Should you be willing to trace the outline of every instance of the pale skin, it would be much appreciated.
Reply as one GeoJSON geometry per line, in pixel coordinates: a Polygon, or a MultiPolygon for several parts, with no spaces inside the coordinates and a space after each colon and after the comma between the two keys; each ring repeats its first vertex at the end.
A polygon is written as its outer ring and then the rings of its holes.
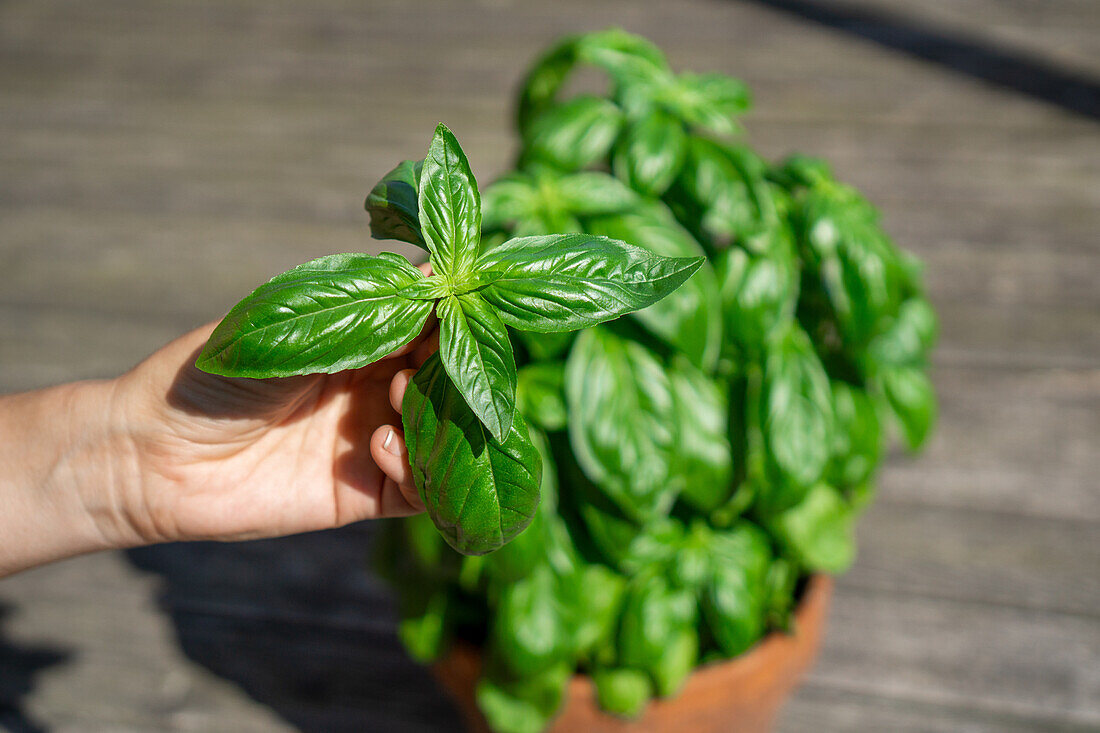
{"type": "Polygon", "coordinates": [[[74,383],[0,398],[0,577],[77,554],[171,541],[206,540],[228,541],[285,535],[342,526],[356,521],[413,514],[424,510],[413,482],[400,423],[400,403],[414,370],[439,346],[431,321],[419,338],[382,360],[361,369],[334,374],[263,380],[231,379],[207,374],[194,367],[195,357],[216,324],[208,324],[163,347],[132,370],[117,379],[74,383]]]}

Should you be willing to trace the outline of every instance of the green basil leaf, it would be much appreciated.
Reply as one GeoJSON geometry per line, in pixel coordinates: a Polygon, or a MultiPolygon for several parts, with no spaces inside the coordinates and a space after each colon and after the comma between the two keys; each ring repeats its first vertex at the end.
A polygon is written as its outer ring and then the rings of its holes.
{"type": "Polygon", "coordinates": [[[366,199],[365,208],[370,217],[371,236],[376,239],[392,239],[406,242],[426,248],[419,219],[419,182],[424,161],[404,160],[376,184],[366,199]]]}
{"type": "Polygon", "coordinates": [[[563,589],[563,597],[569,602],[571,609],[570,623],[573,633],[572,645],[574,656],[589,655],[595,648],[611,640],[619,617],[619,611],[626,586],[626,579],[603,565],[592,564],[583,566],[580,571],[567,579],[563,589]]]}
{"type": "Polygon", "coordinates": [[[513,235],[516,239],[532,236],[541,236],[549,234],[579,233],[583,231],[583,227],[577,219],[567,212],[556,210],[544,210],[534,212],[529,216],[518,221],[513,231],[513,235]]]}
{"type": "Polygon", "coordinates": [[[616,175],[636,191],[651,196],[659,196],[666,191],[682,167],[687,147],[687,137],[681,122],[658,110],[653,110],[650,114],[627,125],[626,130],[615,146],[612,158],[612,166],[616,175]]]}
{"type": "Polygon", "coordinates": [[[887,365],[898,366],[922,366],[936,339],[938,327],[935,313],[930,303],[922,297],[912,297],[903,302],[896,316],[888,329],[871,340],[867,348],[867,358],[871,363],[872,369],[887,365]]]}
{"type": "MultiPolygon", "coordinates": [[[[604,173],[594,172],[584,172],[560,177],[555,193],[565,207],[576,216],[590,216],[616,213],[630,209],[639,203],[638,195],[614,177],[604,173]]],[[[543,232],[547,234],[558,232],[543,232]]]]}
{"type": "Polygon", "coordinates": [[[524,136],[525,148],[523,158],[524,162],[541,161],[567,171],[579,170],[606,157],[623,125],[622,113],[614,103],[601,97],[582,95],[545,110],[530,124],[524,136]]]}
{"type": "Polygon", "coordinates": [[[620,665],[645,670],[651,673],[658,684],[658,694],[669,695],[682,679],[676,680],[671,670],[665,669],[670,648],[669,642],[695,625],[697,612],[696,598],[690,590],[673,587],[662,573],[645,573],[633,579],[628,587],[621,616],[618,644],[620,665]]]}
{"type": "Polygon", "coordinates": [[[766,583],[769,569],[773,561],[768,537],[756,526],[747,522],[740,522],[727,531],[715,531],[711,537],[712,570],[701,599],[701,607],[712,635],[724,655],[731,657],[741,654],[755,644],[764,634],[768,599],[766,583]]]}
{"type": "Polygon", "coordinates": [[[910,269],[879,225],[877,211],[857,192],[848,187],[827,182],[811,190],[803,199],[800,211],[809,269],[820,281],[845,344],[857,350],[862,349],[875,334],[883,331],[889,319],[897,313],[904,295],[910,286],[912,277],[910,269]]]}
{"type": "Polygon", "coordinates": [[[518,128],[524,135],[532,120],[553,104],[561,88],[578,63],[594,64],[613,74],[616,67],[627,63],[642,64],[651,69],[667,69],[667,62],[661,50],[646,39],[614,27],[583,35],[566,37],[540,57],[529,72],[522,84],[517,112],[518,128]]]}
{"type": "Polygon", "coordinates": [[[550,361],[563,358],[570,348],[576,337],[576,332],[561,332],[539,333],[512,329],[512,333],[526,351],[530,359],[537,362],[550,361]]]}
{"type": "Polygon", "coordinates": [[[662,51],[647,39],[624,31],[618,28],[611,28],[589,34],[580,38],[577,45],[577,54],[580,60],[600,67],[617,79],[623,74],[628,74],[630,78],[651,76],[668,70],[668,63],[662,51]]]}
{"type": "Polygon", "coordinates": [[[419,219],[434,271],[454,283],[461,283],[472,274],[478,251],[481,227],[481,203],[476,181],[466,157],[453,133],[441,123],[437,128],[424,163],[420,179],[419,198],[419,219]]]}
{"type": "Polygon", "coordinates": [[[771,497],[762,497],[770,512],[779,509],[778,505],[799,497],[802,492],[796,490],[808,488],[822,476],[831,454],[833,423],[831,393],[827,375],[805,332],[793,325],[785,333],[770,344],[765,361],[759,408],[771,497]]]}
{"type": "Polygon", "coordinates": [[[497,733],[541,733],[560,707],[564,692],[573,672],[573,666],[565,661],[529,677],[514,679],[506,679],[489,671],[478,683],[476,690],[476,701],[491,729],[497,733]]]}
{"type": "MultiPolygon", "coordinates": [[[[530,525],[507,544],[489,555],[481,556],[486,562],[486,572],[490,579],[489,594],[494,597],[504,588],[514,582],[531,574],[535,567],[548,562],[553,567],[571,568],[574,562],[572,546],[562,547],[560,532],[554,528],[563,521],[558,515],[556,501],[558,485],[555,467],[545,435],[532,428],[530,432],[530,438],[540,455],[543,467],[540,490],[541,497],[536,515],[530,525]]],[[[438,538],[438,532],[432,531],[438,538]]]]}
{"type": "Polygon", "coordinates": [[[417,372],[405,393],[402,410],[402,419],[414,480],[432,521],[450,545],[463,554],[474,555],[491,552],[511,540],[530,523],[537,509],[542,468],[540,455],[530,440],[527,427],[521,416],[515,416],[505,441],[496,441],[472,411],[448,376],[438,355],[432,355],[417,372]]]}
{"type": "Polygon", "coordinates": [[[882,433],[877,411],[871,397],[863,390],[843,382],[833,381],[831,385],[835,428],[833,436],[832,461],[828,474],[829,480],[833,485],[844,488],[860,485],[869,480],[881,457],[882,433]]]}
{"type": "Polygon", "coordinates": [[[654,692],[649,676],[643,671],[631,669],[611,669],[601,668],[593,671],[592,676],[597,695],[597,701],[601,709],[610,714],[626,718],[635,718],[641,715],[654,692]]]}
{"type": "Polygon", "coordinates": [[[606,328],[592,328],[578,337],[566,364],[566,392],[570,418],[569,435],[575,456],[585,474],[630,517],[642,520],[666,514],[675,498],[675,489],[667,481],[673,448],[671,387],[663,367],[653,354],[641,344],[616,335],[606,328]]]}
{"type": "Polygon", "coordinates": [[[917,450],[925,441],[935,421],[937,409],[933,385],[925,372],[916,367],[898,367],[885,369],[881,375],[882,388],[893,412],[901,424],[908,445],[911,450],[917,450]]]}
{"type": "Polygon", "coordinates": [[[652,666],[651,671],[655,684],[656,694],[661,697],[671,697],[679,693],[691,673],[695,668],[699,655],[699,635],[694,627],[682,629],[667,639],[662,655],[652,666]]]}
{"type": "Polygon", "coordinates": [[[799,295],[799,277],[798,262],[789,236],[781,229],[769,230],[775,245],[766,256],[754,256],[741,247],[731,247],[718,253],[713,262],[719,284],[725,333],[729,345],[748,355],[758,355],[764,348],[770,336],[791,323],[794,317],[799,295]]]}
{"type": "Polygon", "coordinates": [[[432,301],[448,296],[452,293],[452,289],[441,276],[434,275],[427,277],[423,277],[404,288],[397,294],[402,297],[415,300],[427,300],[432,301]]]}
{"type": "Polygon", "coordinates": [[[515,409],[515,396],[517,376],[514,358],[506,327],[494,310],[476,292],[441,299],[437,306],[440,340],[439,354],[448,374],[468,405],[499,442],[504,442],[510,429],[515,409]]]}
{"type": "Polygon", "coordinates": [[[399,296],[400,291],[423,278],[423,274],[402,257],[387,253],[375,257],[358,254],[344,254],[322,257],[284,272],[260,287],[234,307],[213,332],[195,364],[204,371],[231,377],[279,377],[315,373],[330,373],[367,366],[409,342],[419,334],[433,304],[399,296]]]}
{"type": "Polygon", "coordinates": [[[715,509],[728,499],[733,489],[732,450],[729,437],[729,406],[726,392],[682,355],[678,355],[673,361],[668,374],[672,390],[676,447],[672,455],[671,480],[681,484],[681,497],[699,510],[708,511],[715,509]]]}
{"type": "Polygon", "coordinates": [[[498,278],[479,292],[483,298],[498,309],[501,319],[514,328],[537,332],[571,330],[587,327],[649,305],[665,297],[692,276],[704,264],[704,258],[670,258],[658,256],[632,245],[602,237],[578,234],[515,238],[482,255],[477,264],[478,271],[493,273],[498,278]]]}
{"type": "MultiPolygon", "coordinates": [[[[722,344],[722,318],[717,281],[711,264],[705,262],[691,278],[667,297],[633,315],[650,332],[687,355],[695,365],[708,372],[716,366],[722,344]]],[[[658,203],[630,213],[593,219],[588,222],[590,232],[629,242],[661,256],[683,258],[704,255],[703,250],[687,231],[680,227],[670,212],[658,203]]]]}
{"type": "Polygon", "coordinates": [[[835,489],[825,484],[816,484],[802,502],[767,521],[767,526],[782,548],[788,554],[805,569],[836,574],[844,572],[851,564],[855,556],[854,525],[855,514],[835,489]]]}
{"type": "Polygon", "coordinates": [[[495,658],[517,677],[526,677],[537,673],[566,658],[571,637],[557,596],[557,583],[551,568],[545,564],[540,564],[526,577],[518,580],[504,588],[493,616],[489,643],[495,658]]]}
{"type": "Polygon", "coordinates": [[[414,659],[422,663],[429,663],[439,658],[444,650],[446,639],[447,625],[446,621],[449,597],[445,591],[437,591],[427,596],[423,605],[415,609],[402,608],[402,617],[398,627],[398,635],[402,643],[414,659]]]}
{"type": "Polygon", "coordinates": [[[548,431],[556,431],[564,429],[568,418],[564,394],[564,365],[559,362],[529,364],[518,370],[516,397],[517,409],[531,422],[548,431]]]}
{"type": "Polygon", "coordinates": [[[537,208],[537,190],[528,176],[521,174],[513,174],[499,179],[486,188],[482,195],[483,229],[490,230],[510,225],[518,220],[530,217],[537,208]]]}
{"type": "Polygon", "coordinates": [[[719,73],[699,74],[684,73],[678,77],[675,98],[675,110],[686,122],[718,135],[733,135],[741,129],[734,118],[747,111],[751,105],[751,97],[747,86],[740,81],[719,73]]]}

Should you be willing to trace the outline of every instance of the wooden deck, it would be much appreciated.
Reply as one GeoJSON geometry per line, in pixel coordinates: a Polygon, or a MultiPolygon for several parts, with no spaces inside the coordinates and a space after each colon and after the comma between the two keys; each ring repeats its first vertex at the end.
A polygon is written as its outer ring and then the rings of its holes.
{"type": "MultiPolygon", "coordinates": [[[[824,654],[781,720],[784,731],[962,731],[1100,730],[1100,107],[1090,95],[1100,77],[1100,10],[1093,0],[878,0],[828,5],[841,20],[813,16],[813,2],[704,0],[642,4],[617,0],[270,3],[263,0],[75,1],[9,0],[0,4],[0,392],[120,372],[179,332],[220,315],[243,293],[273,274],[319,254],[374,248],[360,204],[370,185],[399,159],[421,156],[437,120],[455,128],[483,181],[504,168],[513,154],[509,99],[533,52],[563,32],[618,24],[657,40],[678,68],[727,70],[751,83],[758,102],[746,122],[752,139],[770,156],[796,149],[823,155],[882,207],[890,231],[928,262],[928,281],[944,327],[934,375],[941,397],[942,424],[921,459],[892,456],[882,476],[882,498],[862,524],[859,561],[839,582],[824,654]],[[975,57],[1034,75],[1025,85],[975,67],[975,57]]],[[[171,546],[75,559],[0,582],[0,729],[15,731],[389,731],[454,729],[454,711],[396,643],[387,591],[363,567],[372,528],[247,544],[171,546]]]]}

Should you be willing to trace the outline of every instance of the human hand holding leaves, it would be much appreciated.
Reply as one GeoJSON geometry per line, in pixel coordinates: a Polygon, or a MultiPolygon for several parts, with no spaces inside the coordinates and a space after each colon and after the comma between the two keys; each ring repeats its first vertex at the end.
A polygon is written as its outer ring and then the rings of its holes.
{"type": "Polygon", "coordinates": [[[451,545],[464,554],[482,554],[496,549],[527,527],[537,508],[541,461],[515,408],[516,365],[505,325],[536,332],[568,331],[591,326],[655,303],[685,282],[702,264],[703,258],[667,258],[607,237],[571,234],[515,238],[481,255],[481,199],[468,162],[453,133],[439,124],[424,162],[402,162],[375,187],[367,201],[374,236],[397,238],[427,248],[434,273],[428,277],[396,255],[335,255],[313,261],[274,278],[236,306],[214,332],[196,363],[204,371],[231,377],[264,377],[336,372],[364,366],[413,340],[433,310],[439,318],[440,356],[429,360],[413,379],[403,406],[403,422],[416,485],[434,523],[451,545]]]}

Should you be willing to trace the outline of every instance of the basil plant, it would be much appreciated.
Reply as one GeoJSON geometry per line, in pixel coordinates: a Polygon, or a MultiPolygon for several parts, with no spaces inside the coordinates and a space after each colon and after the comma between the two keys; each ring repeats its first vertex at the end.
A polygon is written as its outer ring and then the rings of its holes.
{"type": "Polygon", "coordinates": [[[415,375],[402,401],[403,424],[414,480],[432,521],[452,548],[465,555],[487,554],[508,542],[531,523],[539,503],[543,461],[522,414],[516,410],[518,372],[508,328],[554,334],[592,326],[653,304],[687,281],[704,263],[703,257],[669,257],[603,236],[572,233],[516,237],[489,249],[481,246],[482,202],[467,159],[451,131],[439,124],[425,160],[403,162],[374,188],[367,201],[374,236],[415,243],[428,251],[433,274],[428,277],[398,254],[341,254],[318,258],[277,276],[236,305],[214,331],[197,360],[198,368],[224,376],[261,378],[332,372],[364,367],[408,343],[420,333],[433,308],[439,320],[440,348],[415,375]]]}
{"type": "Polygon", "coordinates": [[[395,265],[389,292],[417,294],[393,309],[392,322],[418,324],[425,297],[437,297],[443,336],[439,359],[426,364],[406,398],[406,430],[431,516],[392,521],[379,546],[378,565],[400,592],[400,636],[413,656],[426,662],[445,654],[454,639],[481,647],[484,662],[476,699],[492,729],[509,733],[538,731],[555,715],[569,677],[580,671],[593,679],[602,709],[619,716],[637,716],[651,698],[675,695],[695,666],[741,655],[769,632],[790,630],[792,611],[810,574],[843,572],[854,560],[853,524],[874,493],[875,472],[893,430],[914,450],[926,440],[937,409],[927,367],[937,328],[917,261],[890,242],[871,203],[813,158],[767,161],[743,141],[737,118],[751,102],[744,84],[720,74],[676,74],[651,42],[615,29],[565,39],[542,56],[527,75],[518,103],[518,163],[483,192],[481,255],[463,247],[477,237],[477,198],[458,207],[455,186],[441,185],[440,167],[460,172],[461,189],[473,192],[472,180],[441,138],[423,164],[402,164],[367,201],[376,234],[426,244],[440,278],[423,280],[395,265]],[[485,512],[476,529],[500,545],[535,513],[529,526],[495,553],[472,557],[454,552],[432,527],[433,520],[455,547],[456,496],[495,472],[470,459],[478,451],[463,444],[461,469],[440,477],[429,459],[479,421],[515,466],[542,463],[542,472],[512,472],[494,497],[478,491],[474,506],[495,501],[508,510],[485,512]],[[570,76],[583,65],[607,75],[607,94],[571,93],[570,76]]]}

